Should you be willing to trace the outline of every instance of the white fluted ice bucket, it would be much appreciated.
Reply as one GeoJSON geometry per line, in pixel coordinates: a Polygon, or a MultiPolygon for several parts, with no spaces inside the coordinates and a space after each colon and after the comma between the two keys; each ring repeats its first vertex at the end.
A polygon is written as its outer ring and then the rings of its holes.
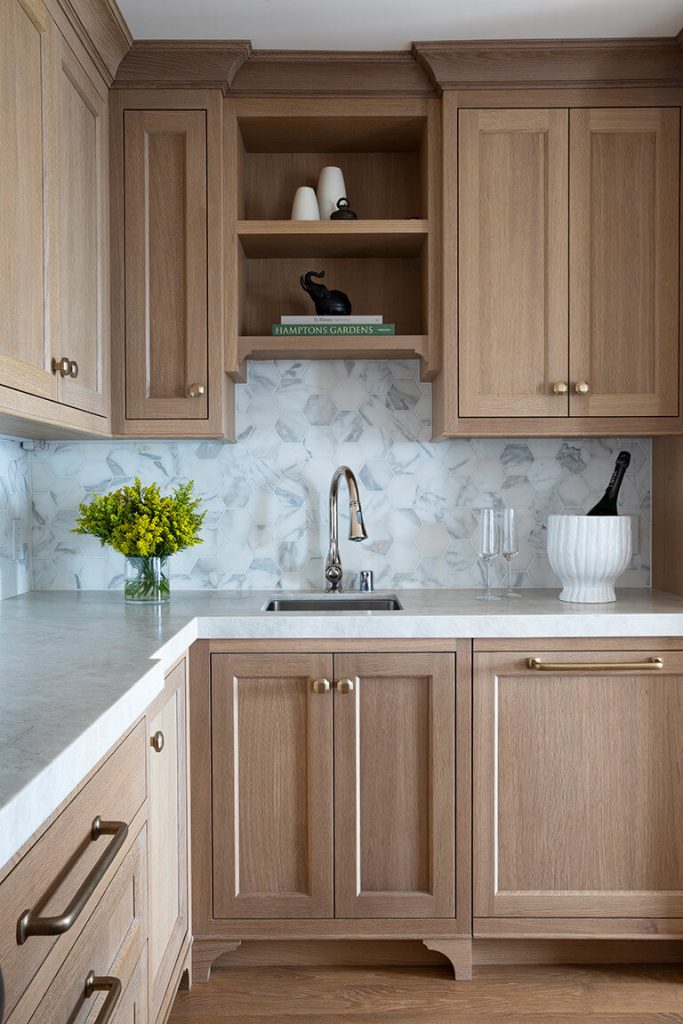
{"type": "Polygon", "coordinates": [[[630,564],[632,548],[631,525],[629,516],[550,515],[548,519],[547,550],[550,565],[562,582],[563,588],[559,596],[561,601],[583,603],[603,603],[616,601],[615,582],[630,564]]]}

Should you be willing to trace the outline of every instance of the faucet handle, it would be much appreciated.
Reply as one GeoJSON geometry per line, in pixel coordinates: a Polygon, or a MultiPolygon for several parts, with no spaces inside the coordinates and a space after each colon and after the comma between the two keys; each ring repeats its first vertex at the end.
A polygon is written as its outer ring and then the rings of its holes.
{"type": "Polygon", "coordinates": [[[359,588],[361,592],[374,592],[374,573],[370,570],[361,570],[360,577],[359,588]]]}

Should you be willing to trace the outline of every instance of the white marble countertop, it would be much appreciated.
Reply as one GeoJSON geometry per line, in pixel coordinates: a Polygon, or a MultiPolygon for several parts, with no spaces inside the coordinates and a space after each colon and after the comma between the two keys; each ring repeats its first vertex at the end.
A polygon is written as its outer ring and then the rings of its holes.
{"type": "Polygon", "coordinates": [[[165,670],[198,638],[458,638],[646,636],[683,635],[683,599],[653,591],[624,589],[613,605],[570,605],[559,602],[556,591],[526,590],[518,601],[480,602],[474,590],[398,590],[403,612],[264,613],[263,606],[274,594],[254,591],[175,592],[170,605],[161,608],[125,606],[120,592],[36,592],[0,602],[0,865],[4,865],[141,714],[162,689],[165,670]]]}

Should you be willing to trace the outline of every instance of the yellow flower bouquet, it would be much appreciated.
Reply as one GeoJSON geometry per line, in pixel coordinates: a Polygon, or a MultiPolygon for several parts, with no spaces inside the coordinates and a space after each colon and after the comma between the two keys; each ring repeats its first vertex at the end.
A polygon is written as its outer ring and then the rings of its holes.
{"type": "Polygon", "coordinates": [[[108,544],[127,557],[124,590],[125,601],[163,603],[170,599],[168,556],[202,542],[199,532],[206,514],[198,511],[199,500],[193,496],[193,481],[177,487],[170,496],[162,496],[157,483],[142,487],[140,479],[136,478],[133,486],[127,486],[103,496],[94,494],[91,501],[80,505],[74,533],[97,536],[102,545],[108,544]]]}

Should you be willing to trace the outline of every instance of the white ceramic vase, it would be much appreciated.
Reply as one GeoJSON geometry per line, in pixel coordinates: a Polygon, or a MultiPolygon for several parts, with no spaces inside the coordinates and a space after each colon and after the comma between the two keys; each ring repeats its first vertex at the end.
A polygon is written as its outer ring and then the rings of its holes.
{"type": "Polygon", "coordinates": [[[291,214],[291,220],[296,221],[303,221],[320,220],[320,215],[317,197],[313,188],[306,186],[301,186],[296,190],[293,202],[291,214]]]}
{"type": "Polygon", "coordinates": [[[550,565],[562,582],[563,588],[559,596],[561,601],[583,603],[605,603],[616,601],[615,582],[628,566],[631,558],[632,542],[630,516],[549,515],[548,519],[547,550],[550,565]]]}
{"type": "Polygon", "coordinates": [[[332,214],[336,211],[338,200],[346,196],[346,188],[342,171],[339,167],[327,166],[320,171],[317,190],[317,197],[321,220],[330,219],[332,214]]]}

